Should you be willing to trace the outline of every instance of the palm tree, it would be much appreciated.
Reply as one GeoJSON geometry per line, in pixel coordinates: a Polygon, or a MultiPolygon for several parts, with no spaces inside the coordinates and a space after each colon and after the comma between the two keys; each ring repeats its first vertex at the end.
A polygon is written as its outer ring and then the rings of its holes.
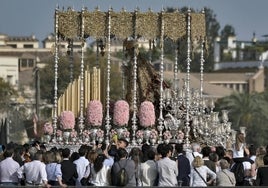
{"type": "Polygon", "coordinates": [[[263,93],[243,94],[236,93],[228,97],[221,99],[217,102],[217,108],[221,110],[225,109],[229,110],[229,116],[232,123],[234,129],[239,129],[239,127],[243,126],[247,128],[247,140],[248,142],[260,145],[261,144],[268,144],[264,143],[264,137],[267,137],[265,133],[267,129],[265,125],[268,119],[268,103],[264,96],[266,96],[263,93]]]}

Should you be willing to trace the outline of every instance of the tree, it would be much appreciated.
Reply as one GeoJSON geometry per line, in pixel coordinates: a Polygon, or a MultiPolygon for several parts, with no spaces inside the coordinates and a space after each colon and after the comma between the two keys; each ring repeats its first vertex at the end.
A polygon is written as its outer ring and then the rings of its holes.
{"type": "Polygon", "coordinates": [[[233,26],[226,24],[228,25],[225,25],[223,29],[221,31],[221,41],[227,42],[228,38],[228,37],[237,35],[235,34],[235,30],[233,26]]]}
{"type": "Polygon", "coordinates": [[[268,139],[266,132],[268,129],[266,125],[268,118],[268,103],[266,99],[264,94],[260,94],[256,93],[252,94],[242,94],[236,93],[230,96],[220,99],[217,103],[217,109],[224,109],[229,110],[229,118],[232,123],[232,127],[236,130],[243,126],[247,128],[247,141],[252,144],[259,145],[268,144],[263,141],[268,139]]]}
{"type": "Polygon", "coordinates": [[[1,103],[0,108],[1,112],[2,110],[5,111],[8,107],[9,109],[10,100],[12,95],[16,95],[17,94],[16,92],[11,85],[2,78],[0,76],[0,105],[1,103]]]}

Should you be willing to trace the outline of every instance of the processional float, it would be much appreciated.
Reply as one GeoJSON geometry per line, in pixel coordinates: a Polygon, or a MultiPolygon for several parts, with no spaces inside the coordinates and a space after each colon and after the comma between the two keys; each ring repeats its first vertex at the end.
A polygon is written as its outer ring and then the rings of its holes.
{"type": "MultiPolygon", "coordinates": [[[[203,87],[204,54],[206,41],[206,24],[204,11],[200,13],[195,13],[188,10],[186,14],[176,11],[171,13],[163,11],[155,13],[150,10],[143,12],[136,10],[132,12],[125,11],[115,12],[111,9],[106,12],[102,12],[98,9],[91,11],[84,9],[77,11],[69,9],[65,11],[55,10],[55,64],[54,103],[53,108],[52,137],[47,140],[52,145],[63,145],[89,144],[104,141],[108,143],[116,136],[128,138],[131,146],[136,146],[146,143],[150,144],[169,143],[184,143],[186,148],[190,148],[191,142],[197,142],[201,144],[226,146],[235,139],[231,129],[231,124],[228,120],[228,110],[222,110],[220,119],[219,112],[214,112],[213,104],[208,108],[204,94],[203,87]],[[79,81],[79,92],[77,121],[75,122],[74,113],[67,110],[59,112],[58,81],[59,39],[67,39],[71,45],[73,40],[78,38],[81,42],[81,61],[79,81]],[[97,41],[104,41],[107,53],[107,64],[105,74],[106,93],[105,100],[105,109],[102,109],[102,104],[99,99],[84,100],[89,96],[85,89],[84,50],[85,41],[89,37],[93,37],[97,41]],[[131,64],[130,76],[131,84],[128,84],[129,101],[123,98],[115,103],[113,111],[111,107],[110,90],[111,68],[111,36],[124,40],[127,45],[123,48],[129,51],[129,60],[131,64]],[[150,42],[158,43],[161,51],[160,60],[160,70],[157,74],[158,78],[157,95],[150,95],[155,98],[141,97],[140,91],[145,83],[140,83],[141,70],[143,64],[139,64],[137,40],[142,37],[150,42]],[[179,86],[178,72],[178,46],[175,47],[173,86],[167,87],[164,80],[164,42],[167,38],[177,44],[183,40],[187,43],[186,74],[182,86],[179,86]],[[191,53],[194,45],[199,47],[200,55],[200,88],[196,90],[191,90],[190,81],[191,53]],[[73,130],[76,123],[79,130],[73,130]]],[[[147,87],[147,92],[156,92],[151,91],[147,87]]],[[[70,64],[73,59],[70,55],[70,64]]]]}

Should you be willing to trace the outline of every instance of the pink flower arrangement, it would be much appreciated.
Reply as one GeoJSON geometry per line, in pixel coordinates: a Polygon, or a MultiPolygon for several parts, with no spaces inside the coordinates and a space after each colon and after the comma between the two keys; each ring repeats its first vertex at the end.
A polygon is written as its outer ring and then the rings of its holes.
{"type": "Polygon", "coordinates": [[[77,131],[76,131],[73,129],[70,134],[70,137],[73,138],[77,137],[77,131]]]}
{"type": "Polygon", "coordinates": [[[118,126],[124,126],[128,124],[129,118],[129,105],[126,101],[122,100],[120,100],[116,102],[114,106],[113,120],[113,124],[114,124],[118,126]]]}
{"type": "Polygon", "coordinates": [[[85,138],[89,138],[89,137],[91,133],[90,131],[86,129],[86,130],[83,131],[82,134],[85,138]]]}
{"type": "Polygon", "coordinates": [[[93,100],[88,103],[87,112],[87,120],[89,124],[89,125],[94,126],[100,126],[102,125],[103,113],[103,107],[101,102],[97,100],[93,100]]]}
{"type": "Polygon", "coordinates": [[[136,133],[136,137],[139,138],[143,138],[144,136],[144,132],[142,130],[138,130],[136,133]]]}
{"type": "Polygon", "coordinates": [[[138,113],[139,117],[140,125],[144,127],[150,127],[154,125],[155,123],[155,112],[153,103],[149,101],[144,101],[143,103],[142,101],[139,111],[139,115],[138,113]]]}
{"type": "Polygon", "coordinates": [[[179,140],[183,140],[184,138],[184,134],[180,129],[177,133],[177,137],[179,140]]]}
{"type": "Polygon", "coordinates": [[[62,137],[62,132],[59,128],[56,133],[57,137],[62,137]]]}
{"type": "Polygon", "coordinates": [[[171,139],[172,137],[171,132],[167,130],[167,132],[166,130],[163,134],[164,139],[171,139]]]}
{"type": "Polygon", "coordinates": [[[129,138],[130,134],[130,133],[126,128],[123,132],[122,136],[125,138],[129,138]]]}
{"type": "Polygon", "coordinates": [[[150,134],[150,138],[153,139],[157,139],[158,135],[158,132],[154,129],[152,129],[150,134]]]}
{"type": "Polygon", "coordinates": [[[75,117],[73,112],[71,111],[63,111],[60,116],[60,125],[63,130],[72,130],[74,128],[75,124],[75,117]]]}
{"type": "Polygon", "coordinates": [[[103,138],[104,136],[104,131],[100,129],[98,129],[96,135],[97,138],[103,138]]]}
{"type": "Polygon", "coordinates": [[[43,126],[43,130],[44,134],[48,135],[52,135],[53,133],[53,128],[51,122],[46,122],[43,126]]]}

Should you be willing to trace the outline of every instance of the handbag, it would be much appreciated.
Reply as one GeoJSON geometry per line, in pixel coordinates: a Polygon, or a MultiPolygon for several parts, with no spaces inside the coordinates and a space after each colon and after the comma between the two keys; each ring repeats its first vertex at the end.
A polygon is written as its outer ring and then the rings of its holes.
{"type": "MultiPolygon", "coordinates": [[[[90,173],[88,177],[83,177],[80,181],[81,185],[84,186],[94,186],[94,184],[88,181],[91,179],[91,170],[90,173]]],[[[91,166],[89,165],[88,165],[87,168],[91,166]]],[[[87,169],[86,170],[87,172],[87,169]]]]}

